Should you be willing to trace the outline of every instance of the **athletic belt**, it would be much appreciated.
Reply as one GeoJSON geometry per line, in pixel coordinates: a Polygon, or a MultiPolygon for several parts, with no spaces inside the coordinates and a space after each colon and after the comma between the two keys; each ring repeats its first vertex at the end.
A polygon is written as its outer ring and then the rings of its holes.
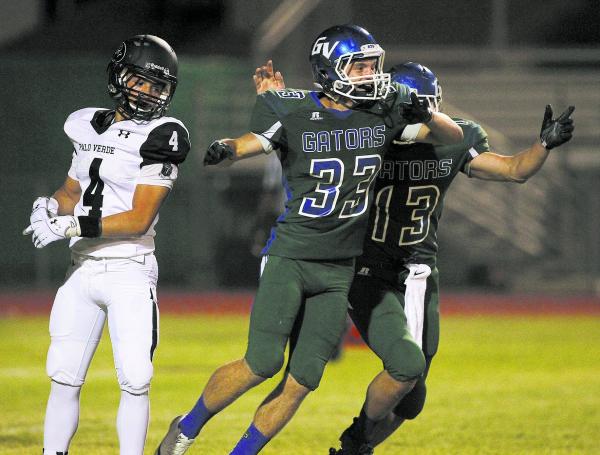
{"type": "Polygon", "coordinates": [[[103,264],[107,270],[110,268],[110,264],[123,264],[130,261],[140,264],[146,264],[146,258],[154,254],[153,252],[145,254],[129,257],[125,257],[121,258],[117,257],[98,257],[94,256],[82,255],[75,253],[71,253],[71,257],[72,265],[79,264],[89,261],[88,264],[103,264]]]}

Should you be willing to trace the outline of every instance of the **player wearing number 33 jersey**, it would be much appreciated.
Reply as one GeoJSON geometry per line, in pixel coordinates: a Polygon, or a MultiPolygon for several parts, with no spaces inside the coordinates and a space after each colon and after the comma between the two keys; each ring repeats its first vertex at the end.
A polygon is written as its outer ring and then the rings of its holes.
{"type": "Polygon", "coordinates": [[[188,132],[180,120],[165,116],[177,84],[177,57],[167,42],[153,35],[138,35],[124,41],[114,54],[108,66],[109,93],[116,103],[116,110],[88,108],[71,113],[63,128],[73,145],[72,161],[65,183],[50,197],[40,197],[35,200],[29,226],[23,234],[31,234],[35,247],[42,248],[54,241],[70,239],[71,261],[65,281],[56,294],[50,318],[50,345],[45,366],[51,383],[44,428],[44,454],[66,454],[77,427],[79,415],[79,394],[107,320],[121,395],[117,423],[121,455],[142,455],[149,418],[149,388],[153,372],[152,357],[158,342],[158,310],[156,289],[158,270],[154,252],[154,227],[158,220],[158,212],[178,176],[178,167],[185,159],[190,147],[188,132]]]}
{"type": "MultiPolygon", "coordinates": [[[[369,189],[381,166],[382,154],[393,138],[407,124],[384,111],[381,104],[359,110],[337,111],[323,106],[317,92],[285,89],[266,92],[258,97],[251,121],[251,131],[268,139],[279,152],[283,176],[283,183],[287,197],[286,210],[278,220],[263,254],[302,259],[347,259],[359,255],[362,249],[361,240],[367,221],[366,213],[370,200],[369,189]]],[[[393,87],[394,92],[389,96],[389,109],[392,114],[400,99],[408,100],[408,88],[399,85],[393,87]]]]}
{"type": "MultiPolygon", "coordinates": [[[[290,90],[269,91],[258,96],[251,119],[250,132],[238,138],[216,141],[208,147],[205,164],[216,164],[227,159],[235,160],[277,150],[281,162],[288,199],[284,214],[280,217],[263,253],[263,268],[251,315],[247,349],[244,357],[214,371],[196,406],[183,419],[176,418],[156,453],[160,455],[182,454],[197,435],[206,421],[249,389],[277,373],[284,364],[284,352],[292,331],[296,334],[288,371],[280,385],[260,406],[252,423],[231,454],[255,455],[290,420],[306,395],[318,387],[325,366],[345,329],[348,292],[354,272],[354,259],[361,251],[371,197],[370,186],[380,168],[383,153],[393,139],[456,142],[462,137],[461,129],[446,116],[434,114],[402,85],[390,85],[390,76],[382,71],[384,51],[367,31],[357,26],[346,25],[328,28],[313,43],[310,58],[318,91],[290,90]]],[[[416,346],[421,362],[405,374],[410,381],[422,373],[426,361],[416,346]]]]}

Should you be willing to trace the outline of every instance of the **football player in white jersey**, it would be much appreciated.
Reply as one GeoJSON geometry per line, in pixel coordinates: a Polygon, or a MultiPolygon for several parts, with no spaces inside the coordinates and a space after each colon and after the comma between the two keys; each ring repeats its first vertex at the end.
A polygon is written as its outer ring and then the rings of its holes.
{"type": "Polygon", "coordinates": [[[38,197],[34,203],[30,223],[24,235],[32,234],[33,244],[39,249],[55,241],[70,239],[71,263],[64,283],[57,292],[50,317],[51,342],[46,365],[51,385],[44,426],[44,454],[66,454],[78,424],[80,391],[107,318],[121,396],[117,424],[121,455],[142,455],[149,418],[149,386],[153,374],[152,357],[158,341],[158,314],[156,288],[158,270],[154,253],[154,227],[158,219],[158,211],[177,178],[179,165],[184,161],[190,148],[188,131],[180,120],[165,116],[177,84],[177,57],[170,45],[160,38],[150,35],[137,35],[123,42],[108,64],[109,93],[116,103],[116,109],[85,108],[72,113],[65,122],[64,130],[74,146],[72,161],[65,183],[50,197],[38,197]]]}

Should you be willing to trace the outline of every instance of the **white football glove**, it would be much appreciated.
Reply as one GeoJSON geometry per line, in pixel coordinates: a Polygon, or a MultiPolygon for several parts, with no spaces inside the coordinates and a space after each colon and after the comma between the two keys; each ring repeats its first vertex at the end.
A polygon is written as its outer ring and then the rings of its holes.
{"type": "Polygon", "coordinates": [[[46,210],[38,210],[34,215],[32,212],[31,223],[23,232],[23,235],[27,235],[32,234],[32,242],[36,248],[42,248],[55,241],[80,236],[81,230],[78,218],[73,216],[57,216],[50,218],[46,210]]]}
{"type": "Polygon", "coordinates": [[[58,209],[59,205],[57,200],[51,197],[39,197],[34,201],[30,218],[30,223],[33,224],[33,222],[42,219],[46,217],[55,217],[58,213],[58,209]]]}
{"type": "Polygon", "coordinates": [[[46,219],[57,216],[58,210],[58,201],[51,197],[42,196],[35,199],[35,200],[32,206],[32,211],[30,217],[30,225],[23,231],[23,235],[28,235],[33,233],[34,227],[37,223],[42,222],[46,219]]]}

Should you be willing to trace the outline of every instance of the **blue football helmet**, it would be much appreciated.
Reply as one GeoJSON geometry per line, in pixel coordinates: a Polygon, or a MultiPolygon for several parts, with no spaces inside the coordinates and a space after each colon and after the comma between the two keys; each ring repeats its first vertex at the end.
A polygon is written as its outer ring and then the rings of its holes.
{"type": "Polygon", "coordinates": [[[419,98],[428,102],[431,109],[437,113],[440,109],[442,101],[442,89],[435,74],[426,67],[418,63],[412,62],[405,62],[391,68],[389,72],[393,81],[398,83],[407,85],[411,90],[416,92],[419,98]]]}
{"type": "Polygon", "coordinates": [[[315,86],[336,102],[342,97],[360,102],[367,100],[376,100],[385,98],[389,92],[391,80],[390,75],[383,72],[383,65],[385,53],[369,32],[357,25],[340,25],[329,28],[320,34],[313,43],[309,60],[312,67],[315,86]],[[375,71],[371,74],[363,76],[348,77],[348,72],[357,60],[376,58],[375,71]]]}

